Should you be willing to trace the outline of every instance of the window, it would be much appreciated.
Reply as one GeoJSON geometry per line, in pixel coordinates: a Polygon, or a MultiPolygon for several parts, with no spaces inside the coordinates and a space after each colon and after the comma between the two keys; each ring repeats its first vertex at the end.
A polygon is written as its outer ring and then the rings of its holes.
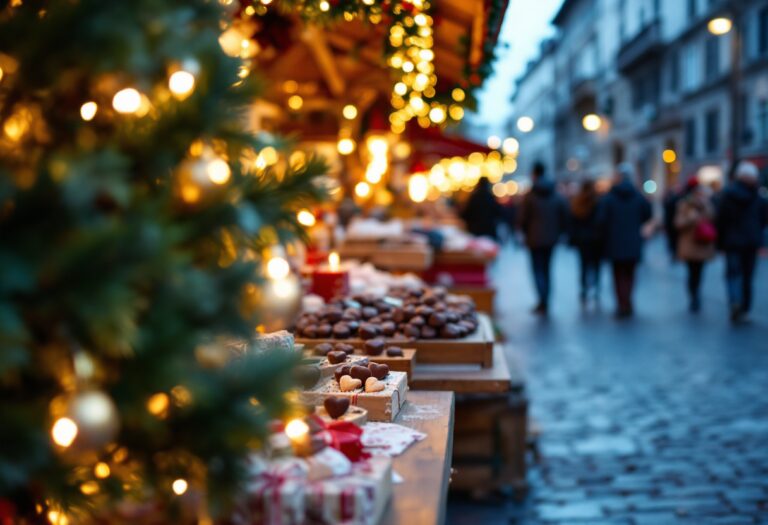
{"type": "Polygon", "coordinates": [[[720,71],[720,37],[714,36],[707,39],[705,43],[705,70],[706,80],[710,82],[718,78],[720,71]]]}
{"type": "Polygon", "coordinates": [[[694,157],[696,154],[696,141],[697,137],[696,128],[696,122],[694,118],[689,118],[685,123],[685,152],[687,157],[690,158],[694,157]]]}
{"type": "Polygon", "coordinates": [[[705,149],[707,153],[714,153],[718,151],[719,147],[719,109],[712,109],[706,113],[705,120],[705,149]]]}
{"type": "Polygon", "coordinates": [[[671,93],[675,93],[679,90],[680,76],[680,59],[679,52],[676,50],[671,53],[669,60],[669,90],[671,93]]]}

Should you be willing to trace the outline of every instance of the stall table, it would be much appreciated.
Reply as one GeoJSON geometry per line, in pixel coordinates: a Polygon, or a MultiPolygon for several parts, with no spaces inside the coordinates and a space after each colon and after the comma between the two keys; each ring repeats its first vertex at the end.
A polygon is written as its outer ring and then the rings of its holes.
{"type": "Polygon", "coordinates": [[[396,420],[400,424],[424,432],[427,436],[424,440],[413,445],[402,455],[394,459],[393,470],[403,477],[404,482],[394,485],[393,499],[382,520],[382,525],[412,524],[427,525],[439,525],[444,523],[445,517],[448,484],[450,479],[454,420],[454,396],[452,392],[412,391],[408,393],[408,401],[396,420]]]}

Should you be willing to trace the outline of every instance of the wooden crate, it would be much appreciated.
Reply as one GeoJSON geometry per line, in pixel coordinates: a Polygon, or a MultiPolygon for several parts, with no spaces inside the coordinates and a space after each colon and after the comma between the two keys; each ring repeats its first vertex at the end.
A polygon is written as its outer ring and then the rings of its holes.
{"type": "MultiPolygon", "coordinates": [[[[435,339],[431,340],[419,339],[405,342],[392,339],[384,339],[389,346],[405,346],[416,349],[419,363],[430,364],[478,364],[487,368],[493,366],[493,347],[495,338],[490,318],[481,312],[478,316],[478,328],[475,333],[461,339],[435,339]]],[[[347,343],[361,349],[365,343],[362,339],[311,339],[297,338],[296,343],[310,347],[322,343],[347,343]]]]}
{"type": "Polygon", "coordinates": [[[388,356],[385,354],[378,356],[369,356],[369,361],[375,363],[388,365],[391,371],[406,372],[409,384],[413,377],[413,372],[416,362],[417,351],[415,349],[405,348],[402,357],[394,356],[388,356]]]}
{"type": "Polygon", "coordinates": [[[494,288],[486,287],[460,286],[449,288],[449,293],[457,295],[463,295],[472,298],[476,305],[478,311],[488,314],[489,316],[493,316],[496,291],[494,288]]]}

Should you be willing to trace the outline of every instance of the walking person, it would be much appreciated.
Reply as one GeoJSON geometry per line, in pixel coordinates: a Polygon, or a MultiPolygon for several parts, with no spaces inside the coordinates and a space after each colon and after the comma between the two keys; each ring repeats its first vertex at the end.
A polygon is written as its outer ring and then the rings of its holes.
{"type": "Polygon", "coordinates": [[[578,250],[580,264],[580,301],[585,305],[591,297],[596,302],[599,298],[600,269],[602,256],[602,240],[597,221],[597,213],[599,197],[594,181],[585,179],[582,183],[578,192],[572,199],[570,205],[570,214],[568,226],[569,243],[578,250]]]}
{"type": "Polygon", "coordinates": [[[678,253],[677,249],[678,243],[678,229],[675,225],[676,211],[679,203],[682,197],[682,191],[677,187],[671,187],[663,200],[663,222],[666,240],[671,262],[674,263],[678,260],[678,253]]]}
{"type": "Polygon", "coordinates": [[[746,161],[739,164],[735,173],[735,181],[724,188],[719,201],[716,222],[720,237],[720,245],[726,256],[726,278],[732,323],[746,322],[752,303],[752,287],[758,251],[762,241],[762,235],[768,221],[768,202],[759,195],[759,172],[755,165],[746,161]]]}
{"type": "Polygon", "coordinates": [[[491,186],[487,177],[482,177],[470,195],[462,214],[462,218],[466,225],[468,231],[474,235],[488,237],[497,241],[498,235],[498,227],[502,214],[501,206],[496,199],[491,190],[491,186]]]}
{"type": "Polygon", "coordinates": [[[711,198],[709,188],[700,184],[697,178],[693,177],[688,180],[685,196],[679,201],[674,220],[678,238],[677,255],[680,260],[686,263],[688,274],[687,281],[691,312],[699,312],[701,307],[700,288],[705,264],[715,256],[716,248],[717,231],[714,225],[715,211],[711,198]]]}
{"type": "Polygon", "coordinates": [[[605,240],[605,255],[612,265],[617,305],[616,317],[627,318],[632,316],[634,312],[632,300],[637,265],[641,259],[643,247],[643,226],[651,219],[652,213],[650,204],[635,187],[635,175],[633,166],[625,163],[619,166],[611,189],[600,202],[597,220],[605,240]]]}
{"type": "Polygon", "coordinates": [[[534,280],[538,296],[538,303],[532,312],[537,315],[548,316],[551,287],[551,263],[554,249],[566,227],[567,221],[567,206],[564,198],[559,195],[555,188],[554,182],[546,176],[544,165],[537,162],[534,166],[532,172],[532,189],[524,198],[520,206],[518,217],[518,225],[524,236],[526,245],[529,249],[534,280]]]}

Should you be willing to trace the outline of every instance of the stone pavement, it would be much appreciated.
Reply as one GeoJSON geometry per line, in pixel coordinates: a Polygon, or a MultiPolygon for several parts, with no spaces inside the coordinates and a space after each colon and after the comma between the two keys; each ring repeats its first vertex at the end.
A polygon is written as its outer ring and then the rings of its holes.
{"type": "Polygon", "coordinates": [[[636,298],[637,318],[620,322],[612,318],[613,303],[608,272],[603,273],[603,308],[582,309],[577,302],[576,259],[566,247],[557,252],[553,314],[548,321],[537,320],[527,312],[534,303],[526,258],[520,249],[506,249],[495,267],[501,299],[497,317],[508,338],[508,355],[519,363],[528,381],[532,420],[539,431],[539,462],[532,461],[531,490],[524,503],[503,502],[482,505],[454,499],[449,506],[450,525],[480,524],[565,525],[768,524],[768,260],[761,260],[754,323],[736,328],[728,323],[721,263],[715,262],[706,269],[703,313],[693,316],[687,312],[683,266],[670,267],[660,242],[652,244],[640,273],[636,298]]]}

